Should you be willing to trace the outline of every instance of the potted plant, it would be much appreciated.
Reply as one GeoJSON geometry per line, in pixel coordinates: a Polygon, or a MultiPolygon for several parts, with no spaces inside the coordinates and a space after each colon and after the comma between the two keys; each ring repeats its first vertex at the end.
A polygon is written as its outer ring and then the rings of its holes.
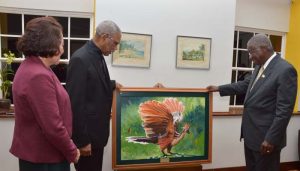
{"type": "Polygon", "coordinates": [[[6,59],[6,61],[2,63],[1,69],[0,70],[0,74],[1,86],[0,86],[2,93],[2,99],[0,99],[0,109],[6,111],[8,111],[10,108],[11,102],[8,98],[10,94],[10,92],[9,90],[12,85],[12,81],[8,79],[14,75],[14,72],[11,67],[11,63],[12,63],[15,57],[15,54],[10,51],[7,51],[9,52],[3,54],[6,59]]]}

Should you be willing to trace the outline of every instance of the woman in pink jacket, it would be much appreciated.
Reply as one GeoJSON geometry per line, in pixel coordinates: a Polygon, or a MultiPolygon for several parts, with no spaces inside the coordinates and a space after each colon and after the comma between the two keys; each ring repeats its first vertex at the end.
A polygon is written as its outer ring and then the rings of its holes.
{"type": "Polygon", "coordinates": [[[69,97],[67,93],[50,67],[51,66],[59,63],[60,56],[64,53],[63,44],[62,26],[52,17],[41,17],[33,19],[27,23],[25,30],[25,34],[20,38],[17,44],[17,48],[25,55],[25,59],[18,69],[13,81],[13,95],[15,110],[15,125],[12,145],[10,151],[12,154],[19,158],[19,163],[20,171],[70,171],[70,162],[77,162],[80,155],[79,151],[71,139],[72,129],[72,115],[69,97]]]}

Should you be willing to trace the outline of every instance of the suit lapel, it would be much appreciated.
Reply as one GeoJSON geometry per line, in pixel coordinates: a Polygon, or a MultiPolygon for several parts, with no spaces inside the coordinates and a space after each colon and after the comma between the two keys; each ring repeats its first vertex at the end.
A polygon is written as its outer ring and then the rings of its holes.
{"type": "Polygon", "coordinates": [[[100,49],[96,46],[92,40],[91,40],[86,43],[86,46],[89,46],[90,50],[91,49],[90,53],[90,58],[89,58],[91,63],[94,68],[99,79],[99,81],[103,83],[103,87],[105,88],[106,92],[110,92],[111,89],[110,84],[110,80],[108,71],[106,67],[106,64],[106,63],[101,61],[105,59],[104,58],[103,55],[100,49]],[[103,66],[104,64],[105,66],[103,66]],[[106,80],[107,79],[109,80],[106,80]]]}
{"type": "Polygon", "coordinates": [[[252,85],[259,71],[260,66],[256,66],[253,72],[252,77],[249,84],[245,98],[244,103],[245,104],[248,99],[252,85]]]}
{"type": "Polygon", "coordinates": [[[271,75],[274,69],[273,69],[276,63],[280,58],[280,55],[276,55],[271,61],[268,65],[266,69],[264,71],[261,76],[257,81],[253,87],[251,91],[250,90],[254,80],[255,80],[257,74],[259,69],[259,67],[255,69],[256,73],[254,78],[251,79],[251,84],[249,84],[250,86],[248,87],[247,94],[245,98],[245,102],[252,98],[257,94],[259,90],[268,78],[270,78],[271,75]]]}
{"type": "MultiPolygon", "coordinates": [[[[103,84],[107,92],[108,92],[110,88],[109,87],[108,82],[105,77],[105,75],[106,71],[104,71],[103,62],[102,64],[101,60],[93,60],[93,62],[92,62],[97,72],[98,77],[99,77],[103,84]]],[[[103,57],[102,55],[101,57],[103,57]]]]}

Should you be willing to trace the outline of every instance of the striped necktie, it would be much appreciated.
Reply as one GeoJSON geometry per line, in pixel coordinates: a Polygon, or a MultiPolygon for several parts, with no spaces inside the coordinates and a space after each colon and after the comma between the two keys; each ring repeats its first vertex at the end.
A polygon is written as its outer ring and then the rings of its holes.
{"type": "Polygon", "coordinates": [[[264,67],[262,66],[261,66],[257,75],[254,81],[250,90],[251,91],[258,80],[261,76],[264,71],[264,67]]]}

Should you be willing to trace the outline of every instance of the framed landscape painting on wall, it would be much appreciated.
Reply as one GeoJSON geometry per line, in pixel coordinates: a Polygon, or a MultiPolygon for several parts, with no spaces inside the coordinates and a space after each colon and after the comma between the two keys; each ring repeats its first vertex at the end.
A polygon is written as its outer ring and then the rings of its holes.
{"type": "Polygon", "coordinates": [[[115,66],[139,67],[148,68],[150,67],[151,51],[152,35],[145,34],[127,33],[122,33],[122,37],[119,45],[118,45],[117,49],[112,55],[112,65],[115,66]]]}
{"type": "Polygon", "coordinates": [[[212,103],[212,95],[205,89],[185,89],[165,88],[161,89],[157,88],[121,88],[120,92],[115,94],[112,121],[112,145],[113,169],[117,170],[137,168],[156,168],[180,166],[198,166],[203,163],[207,163],[211,162],[211,136],[212,119],[211,115],[212,103]]]}
{"type": "Polygon", "coordinates": [[[182,36],[177,36],[177,49],[176,66],[177,68],[181,68],[202,69],[209,69],[210,64],[211,50],[211,38],[194,37],[182,36]]]}

